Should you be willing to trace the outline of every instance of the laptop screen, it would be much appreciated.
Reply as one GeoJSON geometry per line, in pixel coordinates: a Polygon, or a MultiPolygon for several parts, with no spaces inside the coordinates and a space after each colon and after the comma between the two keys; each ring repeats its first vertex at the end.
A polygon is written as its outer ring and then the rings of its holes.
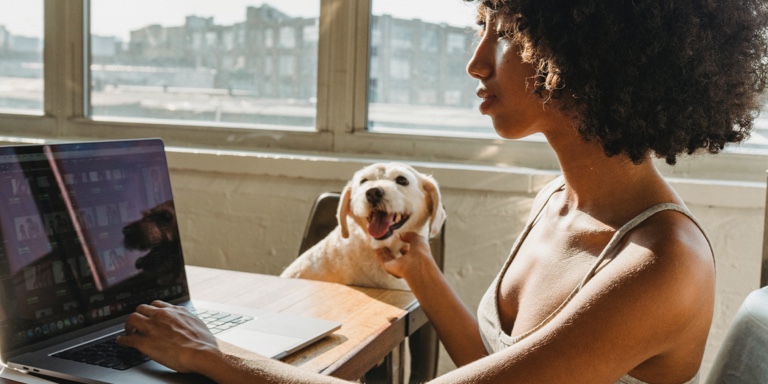
{"type": "Polygon", "coordinates": [[[155,299],[170,300],[188,296],[182,255],[163,143],[158,139],[106,142],[0,147],[0,303],[0,331],[2,347],[6,351],[115,318],[133,311],[138,304],[150,302],[155,299]]]}

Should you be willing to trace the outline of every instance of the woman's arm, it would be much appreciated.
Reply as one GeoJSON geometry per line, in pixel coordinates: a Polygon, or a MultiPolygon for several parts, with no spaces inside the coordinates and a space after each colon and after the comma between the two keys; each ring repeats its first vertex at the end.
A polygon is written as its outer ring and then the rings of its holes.
{"type": "Polygon", "coordinates": [[[476,318],[465,306],[450,286],[433,259],[427,240],[416,233],[406,233],[400,236],[406,244],[398,258],[390,254],[386,248],[379,250],[378,255],[386,270],[394,275],[405,279],[419,302],[453,361],[458,366],[466,365],[487,355],[486,349],[481,339],[476,318]]]}
{"type": "Polygon", "coordinates": [[[546,325],[529,336],[507,348],[436,379],[434,383],[538,383],[608,384],[615,382],[626,373],[645,382],[685,382],[691,379],[699,369],[712,317],[714,290],[714,266],[708,245],[700,230],[683,215],[669,211],[650,219],[627,237],[627,245],[546,325]]]}

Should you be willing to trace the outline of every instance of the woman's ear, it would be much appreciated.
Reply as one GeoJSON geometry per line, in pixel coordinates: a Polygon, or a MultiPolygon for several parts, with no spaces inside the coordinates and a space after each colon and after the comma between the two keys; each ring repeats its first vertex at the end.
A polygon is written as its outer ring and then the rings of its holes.
{"type": "Polygon", "coordinates": [[[347,225],[347,218],[349,211],[351,195],[351,187],[348,183],[344,189],[341,196],[337,211],[337,219],[338,223],[341,228],[341,234],[342,238],[349,238],[349,233],[347,225]]]}

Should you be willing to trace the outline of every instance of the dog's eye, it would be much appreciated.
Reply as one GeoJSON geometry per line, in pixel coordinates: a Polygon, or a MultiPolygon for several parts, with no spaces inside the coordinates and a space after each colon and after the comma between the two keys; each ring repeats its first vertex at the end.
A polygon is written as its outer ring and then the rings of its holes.
{"type": "Polygon", "coordinates": [[[367,182],[369,180],[367,179],[363,178],[365,179],[361,179],[360,184],[361,185],[367,182]]]}
{"type": "Polygon", "coordinates": [[[409,185],[409,181],[406,177],[402,176],[398,176],[395,180],[396,183],[400,185],[405,186],[409,185]]]}

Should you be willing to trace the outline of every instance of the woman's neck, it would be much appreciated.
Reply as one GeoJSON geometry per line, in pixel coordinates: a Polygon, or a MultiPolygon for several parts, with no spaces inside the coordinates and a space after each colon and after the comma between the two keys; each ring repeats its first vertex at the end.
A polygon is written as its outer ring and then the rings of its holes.
{"type": "Polygon", "coordinates": [[[634,164],[625,155],[607,156],[597,140],[585,141],[575,131],[564,135],[561,131],[557,138],[548,138],[558,158],[566,185],[563,209],[576,209],[587,212],[614,211],[634,211],[645,208],[662,200],[674,200],[675,196],[653,164],[649,156],[641,164],[634,164]]]}

